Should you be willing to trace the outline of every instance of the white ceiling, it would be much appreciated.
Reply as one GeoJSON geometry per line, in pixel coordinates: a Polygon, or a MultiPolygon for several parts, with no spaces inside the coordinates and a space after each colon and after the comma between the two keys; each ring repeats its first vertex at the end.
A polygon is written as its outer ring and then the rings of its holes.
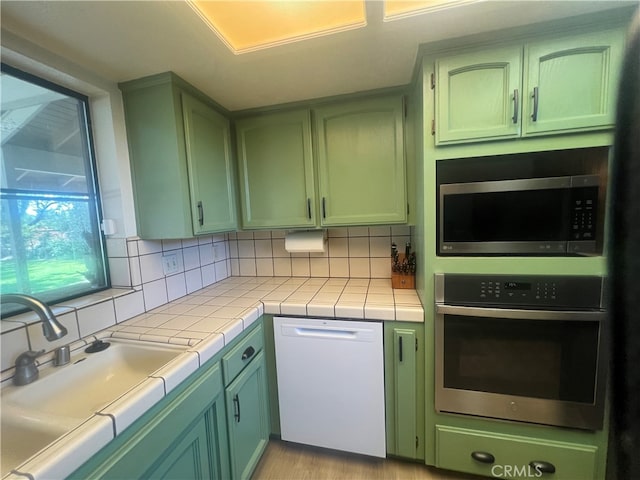
{"type": "Polygon", "coordinates": [[[169,70],[173,71],[231,111],[408,84],[411,80],[419,45],[433,41],[624,6],[635,2],[612,0],[584,1],[553,0],[549,1],[482,1],[392,22],[382,22],[382,1],[367,1],[367,27],[246,54],[234,55],[185,2],[178,1],[13,1],[1,0],[1,27],[83,66],[110,81],[119,82],[169,70]]]}

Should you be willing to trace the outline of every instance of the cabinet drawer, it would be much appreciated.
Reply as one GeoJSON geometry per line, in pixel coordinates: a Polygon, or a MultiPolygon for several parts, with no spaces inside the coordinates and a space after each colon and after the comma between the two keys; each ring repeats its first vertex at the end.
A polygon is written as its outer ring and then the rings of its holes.
{"type": "Polygon", "coordinates": [[[251,332],[222,358],[222,361],[225,387],[227,386],[263,348],[264,344],[263,327],[261,324],[251,332]]]}
{"type": "Polygon", "coordinates": [[[436,467],[489,476],[507,478],[546,478],[559,480],[564,479],[570,480],[577,479],[586,480],[595,478],[597,453],[598,448],[594,446],[552,441],[535,438],[500,434],[437,425],[436,430],[436,467]],[[530,462],[545,462],[554,466],[555,473],[541,473],[530,462]],[[484,453],[484,460],[488,462],[493,458],[492,463],[485,463],[472,457],[474,451],[481,461],[484,453]]]}

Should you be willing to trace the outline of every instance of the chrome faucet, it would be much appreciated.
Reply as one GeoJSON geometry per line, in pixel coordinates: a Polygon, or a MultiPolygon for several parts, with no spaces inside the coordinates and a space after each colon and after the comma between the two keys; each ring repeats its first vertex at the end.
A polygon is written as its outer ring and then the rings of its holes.
{"type": "Polygon", "coordinates": [[[0,295],[0,304],[11,303],[17,303],[28,307],[38,315],[42,323],[43,333],[47,340],[52,341],[61,338],[68,333],[66,328],[58,321],[49,307],[41,301],[30,295],[9,293],[0,295]]]}

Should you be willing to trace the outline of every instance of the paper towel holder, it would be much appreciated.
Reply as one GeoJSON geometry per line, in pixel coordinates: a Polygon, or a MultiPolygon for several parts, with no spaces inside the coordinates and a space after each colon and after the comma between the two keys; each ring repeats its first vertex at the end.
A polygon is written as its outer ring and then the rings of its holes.
{"type": "Polygon", "coordinates": [[[305,230],[303,231],[290,231],[285,234],[285,250],[290,253],[322,253],[326,251],[326,236],[324,230],[305,230]]]}

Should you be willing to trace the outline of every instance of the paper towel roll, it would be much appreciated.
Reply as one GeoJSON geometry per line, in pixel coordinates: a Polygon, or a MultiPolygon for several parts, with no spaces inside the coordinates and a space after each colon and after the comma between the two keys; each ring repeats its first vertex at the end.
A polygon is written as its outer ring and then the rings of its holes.
{"type": "Polygon", "coordinates": [[[290,232],[285,235],[285,250],[289,252],[307,252],[316,253],[325,251],[325,245],[324,230],[314,230],[312,231],[300,231],[290,232]]]}

